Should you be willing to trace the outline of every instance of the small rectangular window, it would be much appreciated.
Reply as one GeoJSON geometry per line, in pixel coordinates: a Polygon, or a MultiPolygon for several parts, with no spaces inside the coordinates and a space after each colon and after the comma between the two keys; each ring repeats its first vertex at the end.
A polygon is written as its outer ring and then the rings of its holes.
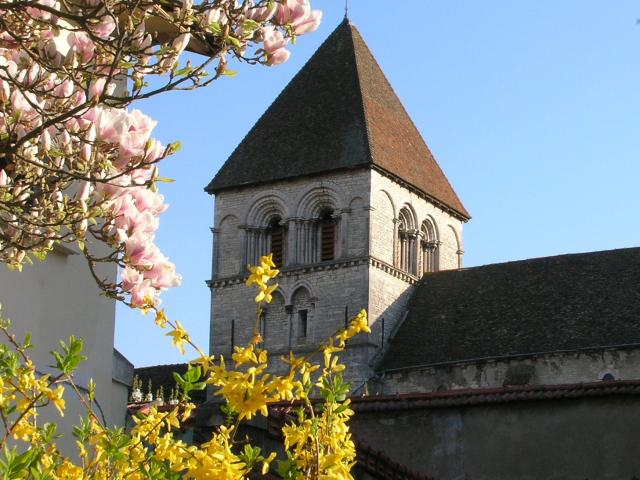
{"type": "Polygon", "coordinates": [[[298,338],[307,338],[308,320],[308,312],[305,308],[305,310],[298,310],[298,325],[297,334],[298,338]]]}

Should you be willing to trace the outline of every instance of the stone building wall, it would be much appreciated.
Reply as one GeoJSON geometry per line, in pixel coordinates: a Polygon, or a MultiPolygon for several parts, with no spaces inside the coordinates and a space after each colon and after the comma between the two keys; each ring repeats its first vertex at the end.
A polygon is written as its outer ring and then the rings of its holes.
{"type": "Polygon", "coordinates": [[[632,380],[640,378],[640,349],[636,348],[613,349],[594,351],[564,352],[517,358],[476,361],[387,372],[382,375],[383,394],[391,395],[396,394],[472,388],[491,388],[509,385],[547,385],[592,382],[603,380],[632,380]]]}
{"type": "MultiPolygon", "coordinates": [[[[230,354],[233,345],[245,344],[251,337],[255,320],[255,305],[252,292],[244,284],[246,263],[270,251],[269,238],[262,229],[271,219],[277,217],[284,228],[284,259],[278,279],[279,287],[273,301],[266,309],[260,324],[266,346],[274,358],[291,350],[299,352],[309,351],[345,324],[345,316],[351,317],[368,305],[368,209],[369,175],[367,169],[273,183],[268,185],[224,191],[216,195],[214,239],[214,265],[211,286],[212,298],[210,350],[212,354],[230,354]],[[323,210],[330,209],[335,223],[335,254],[333,260],[323,261],[319,257],[319,241],[315,220],[323,210]]],[[[357,361],[358,365],[351,368],[353,377],[364,380],[371,375],[366,361],[357,361]]]]}
{"type": "Polygon", "coordinates": [[[250,293],[244,286],[246,264],[255,262],[259,256],[272,250],[270,228],[282,228],[284,248],[279,292],[259,323],[267,348],[275,354],[309,350],[345,324],[345,317],[350,318],[363,308],[367,308],[373,332],[351,353],[350,371],[359,382],[367,380],[372,373],[371,368],[406,312],[411,286],[421,275],[426,265],[423,250],[427,235],[424,226],[429,223],[435,255],[431,264],[434,269],[457,268],[460,255],[461,221],[403,186],[373,170],[363,169],[276,182],[266,185],[226,190],[216,196],[214,225],[211,328],[211,354],[230,354],[233,345],[247,343],[255,323],[255,307],[250,293]],[[400,260],[399,218],[402,208],[412,216],[412,250],[415,269],[410,271],[400,260]],[[328,212],[335,225],[335,251],[333,260],[321,261],[319,219],[328,212]]]}
{"type": "MultiPolygon", "coordinates": [[[[438,243],[434,268],[438,270],[458,268],[461,246],[459,241],[462,237],[462,222],[450,214],[404,186],[376,171],[372,171],[371,189],[370,249],[371,262],[369,277],[369,312],[373,341],[378,347],[384,342],[385,346],[405,316],[413,285],[424,272],[424,256],[420,243],[424,239],[421,235],[421,227],[424,222],[430,222],[434,229],[435,238],[438,243]],[[415,247],[415,260],[418,264],[415,274],[403,270],[398,257],[398,219],[402,208],[411,212],[419,243],[415,247]],[[381,325],[384,317],[384,327],[381,325]]],[[[379,348],[372,360],[374,364],[381,353],[379,348]]]]}
{"type": "MultiPolygon", "coordinates": [[[[371,240],[369,252],[372,257],[393,266],[397,266],[398,242],[398,219],[402,208],[409,210],[414,223],[413,227],[420,238],[420,229],[424,222],[431,222],[435,229],[435,236],[438,243],[438,263],[436,270],[443,270],[459,268],[458,257],[462,255],[462,234],[462,222],[448,212],[440,208],[420,195],[377,171],[373,170],[371,174],[371,223],[370,234],[371,240]]],[[[416,278],[422,275],[420,251],[417,258],[419,266],[416,278]]]]}
{"type": "MultiPolygon", "coordinates": [[[[350,425],[355,439],[362,439],[369,447],[382,451],[393,460],[412,470],[439,480],[528,480],[532,479],[603,480],[632,480],[640,477],[640,457],[636,439],[640,423],[639,395],[617,395],[613,394],[576,398],[569,397],[549,400],[512,401],[505,397],[502,402],[411,409],[389,408],[365,412],[357,409],[350,425]]],[[[404,402],[396,402],[400,408],[404,402]]]]}

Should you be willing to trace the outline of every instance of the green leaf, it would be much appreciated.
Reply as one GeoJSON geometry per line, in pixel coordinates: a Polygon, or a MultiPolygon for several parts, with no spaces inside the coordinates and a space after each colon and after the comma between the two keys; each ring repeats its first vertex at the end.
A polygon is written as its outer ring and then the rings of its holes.
{"type": "Polygon", "coordinates": [[[219,35],[222,33],[222,29],[220,23],[218,22],[213,22],[207,27],[209,31],[215,35],[219,35]]]}
{"type": "Polygon", "coordinates": [[[88,384],[88,395],[90,400],[93,401],[95,398],[95,390],[96,386],[95,383],[92,378],[90,378],[88,384]]]}
{"type": "Polygon", "coordinates": [[[242,44],[240,40],[232,36],[228,36],[227,38],[226,36],[226,41],[230,43],[234,46],[238,48],[242,48],[242,44]]]}
{"type": "Polygon", "coordinates": [[[181,375],[176,372],[173,372],[172,375],[177,385],[180,386],[184,385],[185,381],[185,380],[181,375]]]}
{"type": "Polygon", "coordinates": [[[250,32],[252,32],[261,27],[259,23],[255,21],[250,19],[247,19],[243,22],[242,26],[243,30],[250,32]]]}
{"type": "Polygon", "coordinates": [[[182,147],[182,143],[179,141],[177,141],[172,143],[168,145],[169,150],[169,154],[173,154],[178,152],[182,147]]]}

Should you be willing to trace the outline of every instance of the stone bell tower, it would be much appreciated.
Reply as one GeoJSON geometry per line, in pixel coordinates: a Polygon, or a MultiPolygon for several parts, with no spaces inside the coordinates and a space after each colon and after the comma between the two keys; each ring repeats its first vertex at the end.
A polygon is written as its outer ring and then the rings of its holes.
{"type": "Polygon", "coordinates": [[[249,341],[256,316],[251,294],[244,285],[247,264],[255,263],[260,255],[272,252],[282,273],[277,282],[281,285],[260,321],[260,329],[273,358],[292,350],[299,353],[312,350],[362,308],[368,309],[372,334],[354,339],[346,355],[353,392],[358,390],[372,376],[377,358],[406,313],[411,286],[424,272],[459,268],[462,263],[462,223],[470,218],[356,28],[345,18],[256,123],[205,190],[215,196],[212,279],[208,282],[212,294],[210,353],[229,355],[234,346],[249,341]]]}

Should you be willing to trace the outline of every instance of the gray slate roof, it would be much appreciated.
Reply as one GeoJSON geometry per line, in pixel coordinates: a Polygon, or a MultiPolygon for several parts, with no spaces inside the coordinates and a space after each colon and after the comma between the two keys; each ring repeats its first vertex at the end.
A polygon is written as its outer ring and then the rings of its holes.
{"type": "Polygon", "coordinates": [[[354,168],[376,168],[389,175],[407,183],[463,219],[471,218],[429,150],[356,28],[345,19],[326,40],[257,122],[206,188],[207,193],[215,193],[225,189],[354,168]]]}
{"type": "Polygon", "coordinates": [[[410,303],[410,312],[395,336],[378,367],[379,371],[442,363],[560,351],[596,348],[640,343],[640,248],[624,249],[541,258],[428,274],[417,284],[410,303]]]}

